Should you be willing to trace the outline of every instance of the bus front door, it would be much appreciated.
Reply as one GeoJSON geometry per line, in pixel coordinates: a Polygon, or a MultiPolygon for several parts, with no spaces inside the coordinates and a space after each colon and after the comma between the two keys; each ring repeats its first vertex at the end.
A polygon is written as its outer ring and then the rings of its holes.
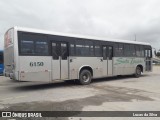
{"type": "Polygon", "coordinates": [[[68,63],[68,44],[65,42],[52,42],[52,80],[59,80],[68,79],[68,66],[69,68],[68,63]]]}
{"type": "Polygon", "coordinates": [[[113,67],[112,63],[113,63],[112,59],[113,55],[113,47],[111,46],[103,46],[103,74],[104,78],[106,76],[112,76],[113,72],[111,71],[113,71],[113,67]]]}
{"type": "Polygon", "coordinates": [[[152,66],[151,68],[152,64],[152,60],[151,62],[152,53],[151,50],[147,49],[145,51],[145,66],[146,66],[145,70],[147,71],[151,71],[152,69],[151,70],[152,66]]]}

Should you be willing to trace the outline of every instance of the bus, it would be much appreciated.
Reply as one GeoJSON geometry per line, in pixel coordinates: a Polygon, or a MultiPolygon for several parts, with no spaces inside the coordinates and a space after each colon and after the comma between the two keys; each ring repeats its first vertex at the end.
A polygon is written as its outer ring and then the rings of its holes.
{"type": "Polygon", "coordinates": [[[4,51],[0,50],[0,75],[3,75],[4,66],[3,61],[3,52],[4,51]]]}
{"type": "Polygon", "coordinates": [[[61,33],[54,32],[36,29],[30,28],[18,27],[14,27],[5,32],[4,47],[4,58],[5,76],[15,80],[22,81],[38,81],[49,82],[69,80],[75,80],[84,85],[90,84],[92,79],[96,78],[100,78],[113,76],[126,75],[133,75],[136,77],[140,77],[144,73],[152,71],[152,48],[149,43],[123,40],[109,39],[94,37],[61,33]]]}

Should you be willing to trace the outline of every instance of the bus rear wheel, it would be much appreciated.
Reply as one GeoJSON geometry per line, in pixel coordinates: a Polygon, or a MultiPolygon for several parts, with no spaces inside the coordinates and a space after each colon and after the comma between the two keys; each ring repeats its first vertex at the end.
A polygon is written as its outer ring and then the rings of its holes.
{"type": "Polygon", "coordinates": [[[142,72],[141,68],[138,66],[136,67],[135,76],[136,78],[140,77],[142,72]]]}
{"type": "Polygon", "coordinates": [[[82,85],[87,85],[91,83],[92,75],[90,71],[85,69],[86,70],[82,70],[80,73],[79,78],[79,83],[82,85]]]}

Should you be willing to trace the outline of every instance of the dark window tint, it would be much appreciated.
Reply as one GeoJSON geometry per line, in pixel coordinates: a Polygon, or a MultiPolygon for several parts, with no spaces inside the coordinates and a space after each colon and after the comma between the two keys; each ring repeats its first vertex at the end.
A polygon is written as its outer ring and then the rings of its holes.
{"type": "Polygon", "coordinates": [[[68,53],[67,44],[65,43],[61,43],[61,56],[63,60],[66,59],[67,59],[68,53]]]}
{"type": "Polygon", "coordinates": [[[77,56],[83,56],[83,45],[76,44],[76,52],[77,56]]]}
{"type": "Polygon", "coordinates": [[[138,45],[136,45],[136,56],[139,57],[141,56],[140,46],[138,45]]]}
{"type": "Polygon", "coordinates": [[[75,55],[75,45],[74,44],[70,44],[70,55],[73,56],[75,55]]]}
{"type": "Polygon", "coordinates": [[[21,43],[21,53],[24,54],[32,55],[35,54],[34,47],[34,41],[32,40],[23,40],[22,38],[21,43]]]}
{"type": "Polygon", "coordinates": [[[90,41],[85,40],[87,41],[83,40],[77,40],[76,43],[76,55],[79,56],[93,56],[94,54],[93,43],[94,42],[90,41]]]}
{"type": "Polygon", "coordinates": [[[123,56],[123,44],[119,44],[119,55],[122,56],[123,56]]]}
{"type": "Polygon", "coordinates": [[[109,60],[112,60],[113,54],[113,47],[109,46],[108,49],[108,56],[109,60]]]}
{"type": "Polygon", "coordinates": [[[20,54],[23,55],[31,55],[40,56],[44,56],[49,55],[48,43],[47,38],[46,36],[38,34],[22,33],[20,33],[19,42],[20,48],[19,46],[20,50],[20,54]]]}
{"type": "Polygon", "coordinates": [[[130,46],[127,44],[125,44],[124,47],[124,54],[126,57],[130,56],[130,46]]]}
{"type": "Polygon", "coordinates": [[[87,56],[93,56],[94,55],[93,42],[91,41],[86,41],[85,43],[87,54],[87,56]]]}
{"type": "Polygon", "coordinates": [[[0,64],[4,63],[3,62],[3,54],[4,53],[0,52],[0,64]]]}
{"type": "Polygon", "coordinates": [[[52,43],[52,53],[53,59],[59,59],[59,57],[58,44],[56,43],[52,43]]]}
{"type": "Polygon", "coordinates": [[[144,47],[142,46],[140,46],[141,56],[142,57],[144,57],[144,47]]]}
{"type": "Polygon", "coordinates": [[[36,55],[37,54],[44,55],[48,55],[48,43],[45,41],[36,41],[35,50],[36,55]]]}
{"type": "Polygon", "coordinates": [[[135,50],[135,46],[134,45],[130,45],[130,56],[135,56],[136,54],[135,50]]]}
{"type": "Polygon", "coordinates": [[[99,45],[95,45],[95,56],[97,57],[101,57],[101,49],[99,45]]]}
{"type": "Polygon", "coordinates": [[[115,55],[118,57],[123,56],[124,50],[123,44],[118,43],[120,44],[116,43],[115,46],[115,55]]]}
{"type": "Polygon", "coordinates": [[[106,60],[107,58],[107,47],[105,46],[103,46],[103,59],[106,60]]]}

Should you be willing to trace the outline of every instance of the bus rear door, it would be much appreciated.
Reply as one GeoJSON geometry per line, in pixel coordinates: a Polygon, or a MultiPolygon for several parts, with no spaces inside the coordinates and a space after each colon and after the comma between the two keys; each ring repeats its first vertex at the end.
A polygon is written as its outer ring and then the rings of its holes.
{"type": "Polygon", "coordinates": [[[112,73],[113,69],[113,64],[112,66],[113,62],[112,60],[113,54],[113,47],[111,46],[103,46],[103,74],[104,78],[106,76],[112,76],[113,72],[112,73]]]}
{"type": "Polygon", "coordinates": [[[145,66],[146,66],[145,70],[147,71],[151,71],[152,69],[152,60],[151,62],[152,54],[151,49],[145,49],[145,66]]]}
{"type": "Polygon", "coordinates": [[[68,66],[69,68],[68,61],[68,44],[66,42],[62,42],[56,41],[57,42],[52,42],[52,80],[68,79],[68,66]]]}

